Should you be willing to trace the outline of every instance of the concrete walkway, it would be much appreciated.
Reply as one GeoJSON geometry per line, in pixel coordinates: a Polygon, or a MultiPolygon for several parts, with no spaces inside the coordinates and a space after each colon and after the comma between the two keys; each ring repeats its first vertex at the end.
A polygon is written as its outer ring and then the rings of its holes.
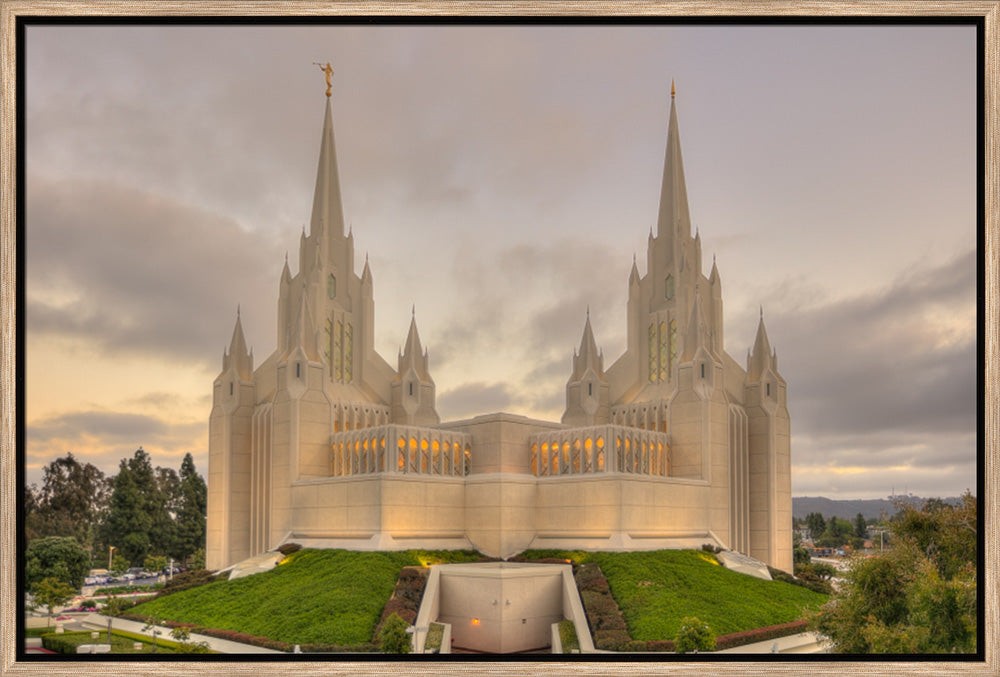
{"type": "Polygon", "coordinates": [[[826,642],[824,637],[814,632],[806,632],[770,640],[734,647],[730,649],[721,650],[713,653],[723,654],[736,653],[754,654],[775,653],[787,654],[792,653],[826,653],[826,642]]]}
{"type": "MultiPolygon", "coordinates": [[[[280,654],[284,652],[199,634],[191,633],[189,642],[206,642],[213,651],[228,654],[280,654]]],[[[114,618],[112,628],[114,630],[123,630],[141,634],[151,638],[149,630],[143,630],[145,623],[118,618],[114,618]]],[[[106,630],[108,617],[98,614],[89,614],[80,619],[83,626],[89,629],[100,630],[106,630]]],[[[170,635],[171,628],[163,626],[157,626],[160,633],[157,638],[173,641],[170,635]]]]}

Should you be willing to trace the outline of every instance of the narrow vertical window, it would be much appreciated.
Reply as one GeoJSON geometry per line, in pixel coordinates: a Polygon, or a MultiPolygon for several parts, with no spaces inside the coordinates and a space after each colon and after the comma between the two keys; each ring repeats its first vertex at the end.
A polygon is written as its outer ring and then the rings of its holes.
{"type": "Polygon", "coordinates": [[[300,363],[296,363],[296,378],[300,378],[301,376],[301,365],[300,363]]]}
{"type": "Polygon", "coordinates": [[[336,295],[336,279],[334,275],[330,274],[328,278],[327,290],[328,294],[328,298],[333,299],[336,295]]]}
{"type": "Polygon", "coordinates": [[[409,384],[409,396],[413,396],[413,384],[411,381],[409,384]]]}
{"type": "Polygon", "coordinates": [[[229,385],[229,394],[231,397],[234,393],[234,384],[231,382],[229,385]]]}
{"type": "Polygon", "coordinates": [[[668,300],[672,299],[674,295],[674,280],[672,275],[668,275],[665,280],[665,298],[668,300]]]}
{"type": "Polygon", "coordinates": [[[657,366],[657,342],[656,325],[651,323],[649,326],[648,337],[649,382],[655,382],[656,380],[658,371],[657,366]]]}
{"type": "Polygon", "coordinates": [[[588,383],[588,395],[591,396],[593,395],[592,388],[593,383],[588,383]]]}
{"type": "Polygon", "coordinates": [[[766,386],[766,395],[770,397],[771,393],[770,383],[767,383],[766,386]]]}
{"type": "Polygon", "coordinates": [[[700,365],[701,378],[704,379],[705,377],[705,365],[703,364],[700,365]]]}

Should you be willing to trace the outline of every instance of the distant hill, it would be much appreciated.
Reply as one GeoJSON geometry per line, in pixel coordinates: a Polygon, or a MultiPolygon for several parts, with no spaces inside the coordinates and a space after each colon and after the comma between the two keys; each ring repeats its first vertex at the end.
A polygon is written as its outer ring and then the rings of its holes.
{"type": "MultiPolygon", "coordinates": [[[[884,514],[890,517],[897,511],[890,498],[876,499],[856,499],[836,500],[823,497],[793,497],[793,517],[803,519],[810,513],[818,512],[828,519],[832,516],[847,519],[853,519],[859,512],[867,519],[877,518],[884,514]]],[[[927,499],[920,497],[909,495],[907,496],[896,496],[897,500],[902,499],[919,506],[927,499]]],[[[953,505],[961,504],[961,499],[957,497],[950,497],[941,500],[953,505]]]]}

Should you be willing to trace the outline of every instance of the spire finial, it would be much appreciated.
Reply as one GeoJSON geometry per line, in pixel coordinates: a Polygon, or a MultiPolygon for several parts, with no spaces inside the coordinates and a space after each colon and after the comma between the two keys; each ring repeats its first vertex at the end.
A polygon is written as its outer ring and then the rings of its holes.
{"type": "Polygon", "coordinates": [[[588,303],[586,310],[586,315],[588,322],[590,318],[590,307],[588,303]]]}
{"type": "Polygon", "coordinates": [[[313,64],[319,66],[321,71],[325,72],[326,84],[327,85],[326,92],[326,96],[329,98],[331,95],[331,91],[332,87],[331,80],[333,73],[334,72],[329,62],[324,65],[317,62],[313,62],[313,64]]]}
{"type": "Polygon", "coordinates": [[[762,321],[763,317],[763,308],[761,304],[760,306],[760,318],[762,321]]]}
{"type": "Polygon", "coordinates": [[[415,305],[414,303],[411,307],[411,317],[414,318],[415,318],[415,305]]]}
{"type": "Polygon", "coordinates": [[[671,98],[674,99],[676,95],[675,81],[672,77],[671,86],[671,98]]]}
{"type": "Polygon", "coordinates": [[[241,308],[240,304],[238,304],[237,311],[237,317],[239,320],[241,312],[241,308]]]}

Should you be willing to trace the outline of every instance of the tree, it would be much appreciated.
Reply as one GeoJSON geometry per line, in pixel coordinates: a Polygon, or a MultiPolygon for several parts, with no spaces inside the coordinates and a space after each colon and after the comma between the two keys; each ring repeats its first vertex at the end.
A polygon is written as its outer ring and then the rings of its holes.
{"type": "Polygon", "coordinates": [[[120,576],[128,570],[130,563],[125,557],[120,554],[115,554],[112,561],[111,568],[111,572],[116,576],[120,576]]]}
{"type": "Polygon", "coordinates": [[[158,646],[157,637],[160,633],[159,627],[160,619],[154,616],[150,616],[146,618],[145,624],[142,630],[150,632],[152,639],[153,647],[152,652],[156,653],[158,646]]]}
{"type": "Polygon", "coordinates": [[[168,563],[168,557],[161,555],[148,555],[145,559],[143,565],[144,570],[150,572],[156,572],[158,573],[166,567],[168,563]]]}
{"type": "Polygon", "coordinates": [[[814,541],[820,538],[826,529],[826,521],[822,514],[817,512],[812,512],[807,515],[806,519],[806,523],[810,536],[814,541]]]}
{"type": "Polygon", "coordinates": [[[32,485],[26,493],[25,529],[28,540],[53,536],[75,537],[87,550],[93,551],[97,525],[101,512],[105,509],[109,493],[109,483],[103,472],[89,463],[80,464],[71,452],[65,457],[56,459],[43,469],[43,479],[41,488],[32,485]]]}
{"type": "Polygon", "coordinates": [[[704,622],[695,617],[683,617],[681,621],[681,627],[674,641],[675,652],[680,654],[703,651],[711,651],[715,649],[716,640],[709,626],[704,622]]]}
{"type": "Polygon", "coordinates": [[[971,653],[976,651],[977,605],[976,539],[977,527],[976,499],[967,493],[960,506],[950,506],[939,501],[929,503],[919,509],[911,505],[902,505],[892,523],[895,547],[881,555],[854,560],[838,591],[812,620],[813,629],[827,636],[838,653],[971,653]]]}
{"type": "Polygon", "coordinates": [[[74,590],[80,590],[90,567],[90,559],[87,553],[74,537],[49,537],[31,541],[25,552],[25,581],[28,589],[34,593],[34,586],[41,581],[48,578],[58,579],[74,590]]]}
{"type": "Polygon", "coordinates": [[[126,606],[126,601],[114,595],[110,595],[106,600],[102,612],[108,616],[107,642],[111,644],[111,634],[113,617],[120,615],[124,610],[126,606]]]}
{"type": "Polygon", "coordinates": [[[863,539],[866,538],[868,530],[867,526],[867,522],[863,514],[859,512],[856,516],[854,522],[854,535],[859,538],[863,539]]]}
{"type": "Polygon", "coordinates": [[[183,459],[180,470],[179,503],[176,514],[176,527],[175,554],[178,558],[186,563],[194,553],[205,546],[207,503],[207,487],[203,479],[196,471],[192,456],[189,452],[183,459]]]}
{"type": "Polygon", "coordinates": [[[72,598],[76,590],[60,578],[52,577],[47,577],[36,583],[33,590],[33,594],[36,600],[42,605],[46,607],[48,613],[47,626],[48,628],[55,607],[64,604],[72,598]]]}
{"type": "Polygon", "coordinates": [[[397,614],[393,613],[385,621],[379,635],[379,650],[384,653],[401,654],[405,654],[411,652],[411,645],[410,636],[407,632],[409,624],[397,614]]]}

